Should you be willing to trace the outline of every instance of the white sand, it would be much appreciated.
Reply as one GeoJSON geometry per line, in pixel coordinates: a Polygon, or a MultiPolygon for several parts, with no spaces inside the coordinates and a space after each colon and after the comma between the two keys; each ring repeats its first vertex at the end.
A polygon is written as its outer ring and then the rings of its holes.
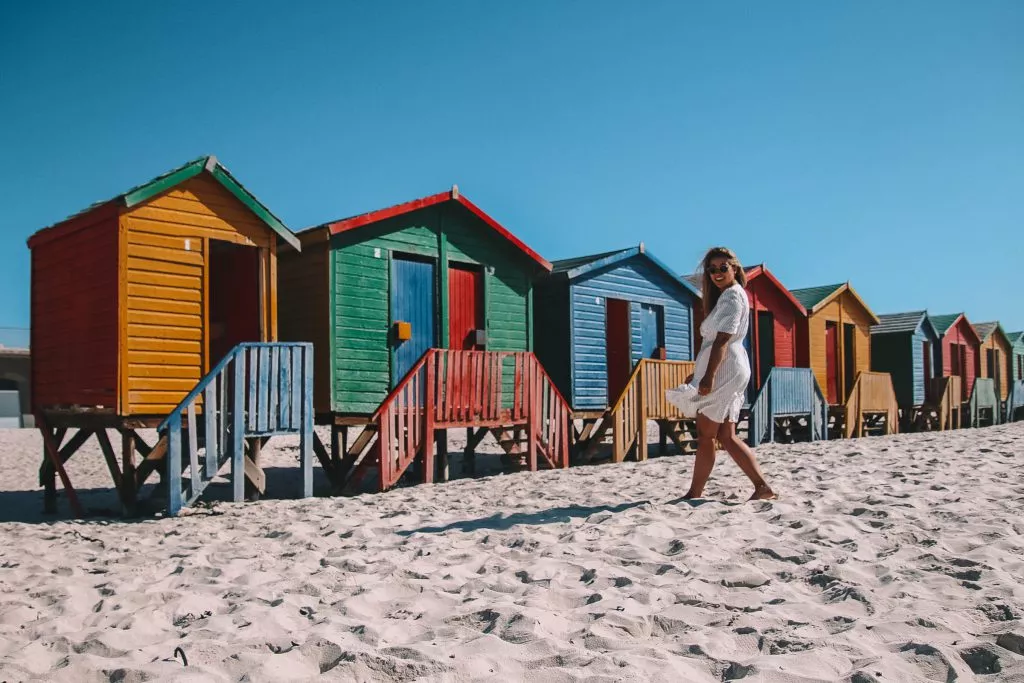
{"type": "MultiPolygon", "coordinates": [[[[692,458],[679,455],[634,463],[490,477],[356,497],[214,505],[173,519],[39,523],[42,496],[34,481],[41,448],[37,432],[0,431],[0,520],[25,520],[0,524],[0,681],[239,681],[318,680],[367,681],[717,681],[735,679],[770,681],[1024,680],[1024,423],[989,429],[759,448],[763,467],[784,500],[740,505],[750,487],[723,454],[703,504],[672,503],[688,486],[692,458]]],[[[70,462],[71,477],[90,507],[116,506],[103,459],[92,442],[70,462]]],[[[269,472],[271,491],[289,496],[298,486],[294,442],[282,439],[264,451],[270,462],[290,469],[269,472]]]]}

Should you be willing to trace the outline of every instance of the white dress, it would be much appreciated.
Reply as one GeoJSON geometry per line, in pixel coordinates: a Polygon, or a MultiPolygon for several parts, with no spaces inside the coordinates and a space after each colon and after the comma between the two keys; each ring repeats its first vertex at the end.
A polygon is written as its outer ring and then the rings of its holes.
{"type": "Polygon", "coordinates": [[[714,308],[700,326],[702,341],[700,350],[697,356],[692,384],[685,384],[665,392],[667,400],[682,410],[685,415],[694,417],[699,413],[717,423],[738,421],[751,372],[747,352],[743,343],[747,334],[749,317],[749,301],[743,287],[736,283],[722,292],[714,308]],[[713,343],[720,332],[731,334],[724,356],[715,373],[712,390],[707,396],[699,396],[698,387],[706,372],[713,343]]]}

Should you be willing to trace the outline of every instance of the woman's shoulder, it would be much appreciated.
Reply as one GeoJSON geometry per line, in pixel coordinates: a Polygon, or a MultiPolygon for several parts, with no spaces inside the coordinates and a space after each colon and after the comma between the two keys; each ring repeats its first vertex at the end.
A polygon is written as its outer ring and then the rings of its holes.
{"type": "Polygon", "coordinates": [[[743,301],[747,301],[748,299],[745,289],[737,282],[732,285],[723,292],[723,297],[729,297],[736,300],[743,301]]]}

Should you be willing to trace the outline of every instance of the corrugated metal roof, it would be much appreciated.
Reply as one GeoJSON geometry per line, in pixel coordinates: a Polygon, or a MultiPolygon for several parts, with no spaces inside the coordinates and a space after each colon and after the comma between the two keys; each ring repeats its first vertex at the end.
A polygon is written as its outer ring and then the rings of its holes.
{"type": "Polygon", "coordinates": [[[636,247],[629,247],[629,248],[610,251],[591,255],[553,261],[551,274],[563,273],[581,266],[619,254],[626,252],[633,251],[636,247]]]}
{"type": "Polygon", "coordinates": [[[927,315],[926,311],[916,311],[912,312],[879,315],[880,324],[871,327],[871,334],[910,333],[915,332],[927,315]]]}
{"type": "Polygon", "coordinates": [[[817,304],[826,299],[840,288],[846,284],[844,283],[790,290],[794,297],[809,311],[814,308],[817,304]]]}
{"type": "Polygon", "coordinates": [[[955,313],[953,314],[931,315],[930,319],[933,325],[940,334],[945,334],[955,322],[963,313],[955,313]]]}

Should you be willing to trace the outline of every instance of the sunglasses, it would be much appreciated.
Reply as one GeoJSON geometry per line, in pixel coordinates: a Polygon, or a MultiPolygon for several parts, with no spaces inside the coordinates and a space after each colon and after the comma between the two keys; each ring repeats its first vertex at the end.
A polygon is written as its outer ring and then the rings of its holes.
{"type": "Polygon", "coordinates": [[[713,265],[709,265],[705,270],[706,273],[711,275],[718,274],[725,274],[731,271],[731,266],[728,264],[722,264],[717,268],[713,265]]]}

